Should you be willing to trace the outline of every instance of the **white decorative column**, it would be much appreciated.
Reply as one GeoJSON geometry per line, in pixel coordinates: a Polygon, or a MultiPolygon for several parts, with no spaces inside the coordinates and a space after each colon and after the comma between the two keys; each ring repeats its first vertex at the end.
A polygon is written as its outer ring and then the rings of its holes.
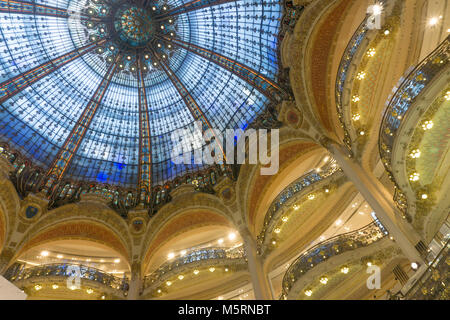
{"type": "Polygon", "coordinates": [[[273,298],[271,292],[270,285],[267,276],[264,271],[263,266],[263,262],[262,258],[258,255],[256,242],[253,238],[249,230],[246,228],[239,231],[244,242],[245,250],[247,258],[248,263],[248,267],[250,274],[255,297],[256,300],[272,300],[273,298]]]}
{"type": "Polygon", "coordinates": [[[138,300],[140,295],[140,291],[142,283],[141,268],[141,267],[140,263],[136,262],[134,262],[131,267],[131,275],[129,285],[128,296],[128,300],[138,300]]]}
{"type": "Polygon", "coordinates": [[[405,222],[398,221],[395,216],[396,212],[395,205],[391,199],[387,198],[387,192],[382,184],[375,176],[370,177],[357,161],[349,157],[349,154],[345,147],[333,142],[328,142],[326,147],[336,160],[347,177],[355,186],[375,212],[381,223],[384,225],[408,259],[413,262],[423,263],[422,257],[414,246],[398,225],[405,222]]]}

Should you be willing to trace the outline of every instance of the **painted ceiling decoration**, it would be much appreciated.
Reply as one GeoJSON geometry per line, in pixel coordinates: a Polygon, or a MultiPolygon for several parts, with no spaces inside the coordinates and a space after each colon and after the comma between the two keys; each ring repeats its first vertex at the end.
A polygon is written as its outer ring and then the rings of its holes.
{"type": "Polygon", "coordinates": [[[145,0],[52,0],[18,1],[0,0],[0,66],[0,122],[1,152],[7,152],[16,167],[15,184],[22,196],[31,191],[45,191],[54,206],[80,198],[80,194],[92,191],[105,195],[118,208],[125,209],[142,202],[144,206],[165,201],[169,187],[188,182],[207,190],[222,175],[233,175],[227,164],[213,166],[174,164],[171,160],[172,145],[171,132],[184,127],[193,133],[195,121],[201,121],[204,129],[246,129],[271,107],[291,96],[279,66],[279,45],[287,26],[297,19],[302,8],[293,8],[291,4],[277,1],[225,0],[145,0]]]}

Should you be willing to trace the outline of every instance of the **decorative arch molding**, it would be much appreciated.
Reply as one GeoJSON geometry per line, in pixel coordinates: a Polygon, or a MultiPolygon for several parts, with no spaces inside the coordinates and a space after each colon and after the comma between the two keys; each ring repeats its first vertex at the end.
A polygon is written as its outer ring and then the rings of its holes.
{"type": "MultiPolygon", "coordinates": [[[[333,41],[342,24],[340,20],[356,1],[328,0],[312,2],[306,6],[289,39],[289,44],[283,45],[282,50],[283,61],[290,70],[290,81],[297,105],[309,120],[315,122],[318,131],[323,133],[327,132],[329,135],[336,136],[343,133],[335,132],[332,128],[326,95],[326,82],[329,75],[329,60],[334,45],[333,41]],[[314,89],[306,84],[314,81],[314,89]]],[[[351,32],[347,38],[351,38],[351,32]]]]}
{"type": "Polygon", "coordinates": [[[152,254],[158,250],[161,246],[177,236],[192,229],[215,225],[218,226],[223,226],[232,227],[233,225],[229,218],[221,212],[209,207],[198,206],[198,207],[181,208],[172,214],[170,218],[165,220],[163,224],[158,225],[158,228],[151,232],[147,232],[147,236],[144,241],[142,248],[141,256],[143,257],[142,264],[142,271],[145,272],[148,268],[152,254]]]}
{"type": "Polygon", "coordinates": [[[2,248],[2,243],[7,243],[15,229],[17,222],[17,217],[20,210],[21,201],[18,195],[14,186],[9,179],[4,179],[0,177],[0,240],[0,248],[2,248]]]}
{"type": "Polygon", "coordinates": [[[284,127],[280,131],[279,161],[280,165],[278,173],[272,176],[264,176],[260,174],[260,165],[243,165],[240,172],[236,187],[237,200],[244,220],[249,228],[253,232],[261,226],[264,218],[259,219],[260,214],[265,215],[265,211],[259,208],[261,199],[269,192],[274,184],[279,185],[278,179],[282,176],[286,176],[284,179],[284,185],[279,187],[280,191],[291,182],[299,177],[287,177],[294,164],[303,160],[303,161],[323,149],[319,144],[315,142],[309,137],[303,134],[298,130],[284,127]]]}
{"type": "Polygon", "coordinates": [[[15,258],[19,257],[22,254],[33,247],[58,240],[62,240],[75,239],[91,241],[100,243],[112,249],[120,254],[129,262],[130,252],[120,238],[118,234],[102,224],[98,221],[87,220],[79,217],[68,221],[67,220],[59,221],[35,233],[32,233],[30,237],[26,238],[30,240],[23,240],[15,254],[15,258]]]}

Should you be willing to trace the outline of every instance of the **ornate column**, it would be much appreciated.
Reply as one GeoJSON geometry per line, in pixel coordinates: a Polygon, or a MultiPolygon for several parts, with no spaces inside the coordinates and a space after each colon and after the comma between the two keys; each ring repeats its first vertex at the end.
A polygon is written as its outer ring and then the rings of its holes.
{"type": "Polygon", "coordinates": [[[142,285],[141,266],[139,262],[133,262],[133,263],[131,267],[131,273],[129,285],[128,296],[128,300],[136,300],[140,299],[140,290],[142,285]]]}
{"type": "Polygon", "coordinates": [[[326,140],[325,146],[336,160],[349,180],[352,181],[355,186],[372,208],[381,222],[387,229],[407,258],[412,262],[417,262],[423,264],[423,259],[420,254],[405,234],[405,230],[411,233],[412,228],[408,228],[403,221],[396,218],[396,210],[395,205],[388,195],[389,194],[385,188],[377,178],[372,174],[367,173],[357,161],[349,157],[349,153],[344,146],[338,144],[330,140],[326,140]]]}
{"type": "Polygon", "coordinates": [[[270,285],[267,276],[264,271],[263,266],[263,262],[262,258],[258,255],[256,242],[253,238],[248,228],[240,229],[240,234],[244,242],[244,245],[248,262],[248,267],[250,274],[255,297],[255,299],[260,300],[272,300],[273,298],[271,292],[270,285]]]}

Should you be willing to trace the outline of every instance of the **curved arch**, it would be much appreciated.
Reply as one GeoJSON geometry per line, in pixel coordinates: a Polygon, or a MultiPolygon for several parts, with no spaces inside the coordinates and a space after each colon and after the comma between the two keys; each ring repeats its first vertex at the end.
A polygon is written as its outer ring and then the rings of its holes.
{"type": "Polygon", "coordinates": [[[229,218],[215,210],[199,207],[201,208],[189,208],[186,210],[182,210],[182,213],[178,212],[168,219],[162,224],[157,226],[157,229],[150,233],[143,244],[142,250],[142,270],[143,272],[147,270],[153,253],[165,243],[184,232],[197,228],[214,225],[219,226],[233,227],[233,224],[229,218]]]}
{"type": "Polygon", "coordinates": [[[318,157],[325,154],[325,150],[321,146],[309,139],[308,140],[301,136],[297,130],[283,128],[280,133],[279,161],[280,165],[278,173],[272,176],[260,174],[260,166],[243,165],[236,186],[236,192],[238,196],[238,203],[241,209],[241,213],[251,231],[255,233],[261,228],[265,214],[273,199],[288,185],[300,176],[305,172],[313,168],[318,157]]]}
{"type": "Polygon", "coordinates": [[[13,184],[8,180],[0,178],[0,248],[2,248],[2,244],[7,242],[10,236],[13,231],[16,224],[17,218],[18,213],[20,209],[20,199],[13,184]]]}
{"type": "Polygon", "coordinates": [[[284,60],[290,69],[290,76],[292,88],[299,108],[304,112],[311,121],[318,122],[317,129],[321,132],[326,132],[334,137],[342,136],[342,131],[333,129],[341,127],[331,124],[338,124],[336,113],[329,105],[334,106],[327,81],[334,76],[331,66],[333,62],[334,52],[343,52],[347,43],[344,39],[350,39],[355,28],[355,15],[344,14],[350,10],[357,12],[362,11],[361,1],[324,0],[324,1],[314,1],[305,8],[290,37],[289,43],[284,46],[287,52],[283,52],[284,60]],[[339,31],[339,39],[337,36],[339,31]]]}
{"type": "Polygon", "coordinates": [[[97,222],[87,220],[80,218],[82,219],[74,219],[70,221],[62,221],[49,226],[41,231],[34,234],[26,241],[24,241],[15,255],[16,258],[26,251],[34,247],[57,240],[78,239],[92,241],[100,243],[112,249],[120,254],[125,259],[129,262],[130,254],[118,235],[109,228],[106,227],[97,222]]]}

